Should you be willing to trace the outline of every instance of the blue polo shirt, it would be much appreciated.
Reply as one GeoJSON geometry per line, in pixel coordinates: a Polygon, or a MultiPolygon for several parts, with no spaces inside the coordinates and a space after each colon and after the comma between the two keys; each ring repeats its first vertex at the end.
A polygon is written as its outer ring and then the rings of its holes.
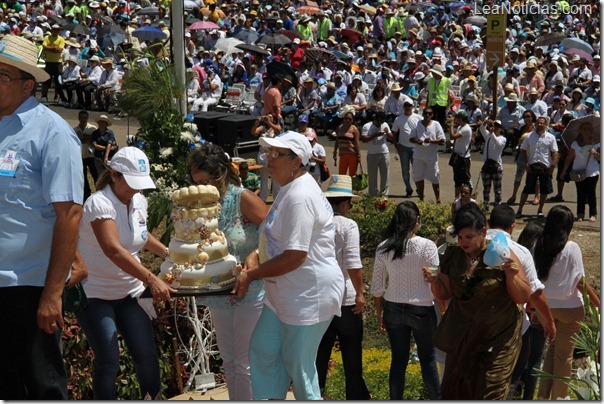
{"type": "Polygon", "coordinates": [[[36,101],[34,97],[29,97],[12,115],[3,117],[0,121],[0,287],[19,286],[44,286],[50,256],[52,238],[56,215],[51,203],[73,201],[78,204],[83,204],[83,173],[80,142],[70,125],[58,115],[36,101]]]}

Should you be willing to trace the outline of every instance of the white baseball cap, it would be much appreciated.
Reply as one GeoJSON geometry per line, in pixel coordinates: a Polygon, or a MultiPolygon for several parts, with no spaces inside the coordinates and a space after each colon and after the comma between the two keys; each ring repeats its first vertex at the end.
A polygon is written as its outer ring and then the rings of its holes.
{"type": "Polygon", "coordinates": [[[150,170],[148,158],[141,150],[135,147],[124,147],[118,151],[108,163],[108,167],[122,174],[127,183],[131,188],[136,190],[149,189],[155,189],[156,187],[150,176],[150,170]]]}
{"type": "Polygon", "coordinates": [[[307,165],[312,155],[312,149],[306,136],[294,131],[288,131],[278,136],[273,138],[262,137],[258,140],[261,146],[270,147],[276,147],[289,149],[300,158],[303,165],[307,165]]]}

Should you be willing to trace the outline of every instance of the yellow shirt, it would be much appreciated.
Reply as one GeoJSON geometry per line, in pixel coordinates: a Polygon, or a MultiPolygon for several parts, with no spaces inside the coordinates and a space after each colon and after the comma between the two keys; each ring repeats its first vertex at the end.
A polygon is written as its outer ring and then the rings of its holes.
{"type": "Polygon", "coordinates": [[[55,46],[60,47],[61,51],[57,52],[54,51],[44,50],[45,60],[47,62],[53,63],[60,62],[61,60],[62,51],[65,46],[65,42],[64,38],[58,35],[54,37],[51,35],[45,37],[43,44],[44,47],[48,46],[55,47],[55,46]]]}

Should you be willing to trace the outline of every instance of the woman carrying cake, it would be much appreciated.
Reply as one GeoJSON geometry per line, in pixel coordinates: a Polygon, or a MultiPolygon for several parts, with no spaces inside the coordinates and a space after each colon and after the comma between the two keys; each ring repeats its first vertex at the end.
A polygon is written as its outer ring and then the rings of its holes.
{"type": "MultiPolygon", "coordinates": [[[[187,169],[189,177],[195,185],[215,185],[221,196],[221,209],[219,219],[219,227],[227,239],[230,254],[243,260],[258,247],[258,227],[265,217],[268,209],[265,203],[254,193],[242,187],[240,179],[229,158],[221,147],[207,143],[190,153],[188,158],[187,169]]],[[[248,352],[250,338],[262,311],[264,296],[262,280],[256,280],[250,284],[248,295],[239,300],[233,296],[218,296],[198,297],[197,303],[209,307],[224,368],[230,400],[252,400],[249,357],[248,352]]]]}
{"type": "Polygon", "coordinates": [[[161,392],[160,370],[150,317],[156,314],[149,299],[136,299],[144,290],[144,284],[148,285],[155,300],[166,301],[174,291],[140,263],[139,252],[144,248],[160,256],[167,256],[168,249],[147,230],[147,202],[139,190],[156,188],[149,174],[149,162],[144,153],[136,147],[127,147],[116,152],[96,183],[97,191],[88,198],[83,208],[83,216],[80,223],[78,249],[88,270],[88,276],[82,283],[88,299],[87,306],[80,308],[76,315],[94,353],[93,386],[94,400],[116,400],[116,379],[118,374],[120,353],[117,337],[118,330],[123,337],[135,363],[136,373],[141,389],[141,400],[148,395],[154,399],[161,392]]]}
{"type": "Polygon", "coordinates": [[[234,290],[238,297],[245,296],[255,279],[263,279],[266,295],[265,305],[250,342],[250,360],[252,375],[253,399],[284,399],[291,383],[297,400],[317,400],[321,399],[315,360],[320,342],[334,315],[340,316],[345,281],[335,256],[335,230],[332,208],[314,179],[305,170],[313,153],[307,138],[297,132],[289,131],[274,138],[260,138],[260,145],[267,147],[269,174],[282,187],[260,228],[260,239],[258,252],[249,256],[243,271],[239,274],[234,290]]]}

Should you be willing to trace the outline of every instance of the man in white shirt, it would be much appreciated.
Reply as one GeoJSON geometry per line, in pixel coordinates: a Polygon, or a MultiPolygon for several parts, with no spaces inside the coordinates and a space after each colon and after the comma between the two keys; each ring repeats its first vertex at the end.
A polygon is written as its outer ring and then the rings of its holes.
{"type": "Polygon", "coordinates": [[[202,86],[202,93],[201,97],[194,101],[191,110],[194,111],[208,111],[208,107],[218,103],[222,95],[222,83],[219,77],[213,69],[207,68],[206,70],[207,76],[202,86]]]}
{"type": "Polygon", "coordinates": [[[553,192],[552,181],[552,175],[558,160],[558,149],[555,137],[547,131],[547,122],[545,117],[539,117],[536,123],[536,130],[526,137],[521,146],[521,151],[526,162],[525,167],[527,173],[526,180],[526,184],[522,192],[518,210],[516,216],[518,218],[523,218],[522,210],[529,194],[534,193],[537,180],[539,181],[540,193],[538,212],[538,217],[543,217],[543,207],[548,195],[553,192]]]}
{"type": "Polygon", "coordinates": [[[443,145],[446,139],[442,127],[438,121],[433,120],[433,109],[429,107],[423,110],[423,119],[417,123],[417,127],[411,132],[410,142],[415,145],[414,155],[413,178],[416,184],[416,188],[420,201],[424,201],[424,180],[431,182],[437,203],[440,203],[439,176],[438,153],[438,145],[443,145]]]}
{"type": "Polygon", "coordinates": [[[100,82],[103,71],[102,67],[100,65],[100,60],[98,56],[94,55],[88,60],[90,71],[87,77],[82,78],[76,88],[76,92],[79,104],[86,110],[90,110],[92,106],[92,102],[91,100],[92,96],[100,82]]]}
{"type": "Polygon", "coordinates": [[[369,144],[367,150],[367,159],[368,181],[369,188],[368,191],[369,195],[374,196],[381,194],[388,197],[389,193],[389,151],[387,141],[393,137],[389,127],[385,122],[385,114],[382,110],[375,113],[374,120],[364,125],[361,133],[360,140],[369,144]],[[380,177],[380,184],[378,189],[377,182],[378,170],[380,177]]]}
{"type": "Polygon", "coordinates": [[[472,187],[470,170],[471,164],[471,156],[470,151],[472,139],[472,130],[468,122],[469,117],[465,110],[460,110],[453,119],[454,125],[449,125],[450,137],[454,142],[452,152],[458,156],[453,167],[453,172],[455,191],[455,200],[460,196],[461,189],[463,184],[468,184],[472,187]]]}
{"type": "Polygon", "coordinates": [[[482,157],[483,165],[481,169],[481,176],[483,184],[483,198],[488,212],[489,206],[491,182],[494,188],[495,202],[495,206],[499,205],[502,200],[502,179],[503,175],[502,154],[506,144],[506,140],[501,122],[497,120],[493,121],[489,119],[482,124],[479,128],[479,132],[484,140],[484,145],[482,157]]]}
{"type": "Polygon", "coordinates": [[[404,111],[403,105],[405,101],[413,102],[411,98],[401,93],[402,89],[397,81],[395,82],[390,89],[391,93],[386,100],[384,107],[384,111],[386,115],[386,122],[393,124],[394,120],[404,111]]]}
{"type": "Polygon", "coordinates": [[[101,75],[98,86],[96,88],[95,96],[98,110],[107,111],[109,107],[111,96],[116,85],[117,87],[120,76],[117,70],[115,69],[112,58],[106,58],[102,60],[101,64],[104,69],[101,75]]]}
{"type": "Polygon", "coordinates": [[[393,124],[392,131],[394,135],[394,143],[399,156],[402,175],[406,190],[406,198],[412,197],[413,191],[410,176],[410,169],[413,164],[414,148],[414,144],[410,142],[411,133],[417,127],[417,123],[422,119],[422,116],[413,112],[414,104],[406,99],[403,104],[403,113],[396,118],[393,124]]]}
{"type": "Polygon", "coordinates": [[[532,110],[535,114],[537,118],[543,116],[547,116],[548,108],[547,104],[543,100],[539,99],[539,92],[534,88],[529,91],[529,101],[524,105],[525,110],[532,110]]]}

